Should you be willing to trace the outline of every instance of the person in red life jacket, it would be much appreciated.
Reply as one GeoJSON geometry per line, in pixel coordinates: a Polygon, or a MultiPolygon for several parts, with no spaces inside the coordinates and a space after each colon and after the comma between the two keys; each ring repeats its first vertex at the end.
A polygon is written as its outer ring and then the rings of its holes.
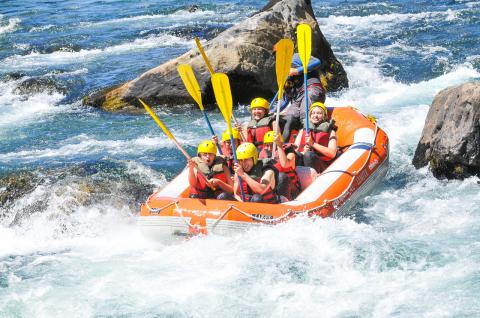
{"type": "Polygon", "coordinates": [[[241,185],[245,196],[245,201],[252,202],[275,203],[279,203],[279,197],[276,192],[275,187],[278,181],[278,172],[276,168],[270,164],[271,160],[267,159],[259,160],[257,149],[253,143],[246,142],[237,147],[236,154],[238,161],[234,166],[235,175],[234,180],[235,197],[240,201],[242,200],[238,176],[242,179],[241,185]]]}
{"type": "Polygon", "coordinates": [[[278,194],[290,200],[294,199],[301,191],[301,187],[300,180],[296,172],[296,157],[294,145],[290,144],[283,145],[281,134],[275,137],[274,131],[268,131],[264,137],[264,148],[259,155],[259,159],[270,158],[272,154],[273,145],[274,141],[277,145],[275,158],[276,162],[274,165],[279,172],[277,191],[278,194]]]}
{"type": "MultiPolygon", "coordinates": [[[[230,135],[228,130],[225,130],[222,134],[222,139],[220,145],[220,147],[222,151],[222,153],[225,158],[228,167],[232,175],[233,175],[233,170],[234,158],[232,150],[230,135]]],[[[237,129],[232,129],[232,133],[234,140],[235,145],[235,149],[237,149],[241,142],[240,135],[240,134],[237,129]]],[[[212,140],[215,144],[218,144],[218,137],[213,135],[212,140]]]]}
{"type": "Polygon", "coordinates": [[[336,157],[337,151],[337,141],[334,121],[327,121],[327,108],[322,102],[314,102],[309,109],[310,127],[309,135],[305,137],[305,130],[302,129],[296,139],[295,144],[298,147],[299,159],[303,159],[303,165],[314,168],[319,173],[326,169],[332,160],[336,157]]]}
{"type": "Polygon", "coordinates": [[[246,125],[246,127],[236,126],[238,130],[247,130],[247,142],[253,143],[259,151],[263,148],[263,140],[265,133],[271,130],[274,130],[275,126],[274,116],[269,116],[269,104],[267,100],[261,97],[257,97],[252,100],[250,105],[251,115],[251,119],[246,125]]]}
{"type": "MultiPolygon", "coordinates": [[[[289,103],[291,105],[282,111],[282,121],[284,124],[282,133],[284,143],[290,142],[290,135],[293,130],[300,130],[303,126],[303,121],[305,118],[305,100],[304,71],[302,62],[298,53],[295,53],[292,60],[289,76],[285,84],[285,93],[283,97],[284,102],[281,111],[289,103]]],[[[308,101],[310,106],[314,102],[318,101],[324,103],[326,98],[325,93],[326,91],[320,79],[320,72],[322,63],[320,59],[311,55],[307,69],[308,101]]],[[[272,51],[276,52],[276,45],[272,51]]]]}
{"type": "Polygon", "coordinates": [[[197,152],[198,156],[190,159],[187,164],[189,171],[190,198],[209,199],[213,198],[220,199],[233,199],[233,182],[224,158],[220,156],[216,156],[217,149],[215,144],[207,139],[199,144],[197,152]]]}

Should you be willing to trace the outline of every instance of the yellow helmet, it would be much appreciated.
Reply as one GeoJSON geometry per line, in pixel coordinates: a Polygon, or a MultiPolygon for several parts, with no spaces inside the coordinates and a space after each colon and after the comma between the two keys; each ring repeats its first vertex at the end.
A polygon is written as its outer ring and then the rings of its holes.
{"type": "Polygon", "coordinates": [[[270,108],[269,103],[266,99],[259,97],[255,98],[251,101],[250,109],[257,108],[263,108],[268,112],[270,108]]]}
{"type": "Polygon", "coordinates": [[[212,141],[208,140],[203,140],[199,145],[197,151],[197,155],[201,153],[208,153],[215,154],[217,153],[217,149],[215,145],[212,141]]]}
{"type": "Polygon", "coordinates": [[[236,149],[237,160],[242,160],[246,159],[253,158],[254,164],[256,164],[258,159],[258,154],[256,146],[252,143],[246,142],[242,144],[236,149]]]}
{"type": "Polygon", "coordinates": [[[324,114],[324,120],[326,120],[327,114],[328,112],[326,107],[323,103],[319,102],[314,102],[314,103],[310,105],[309,111],[309,115],[312,112],[313,108],[317,107],[322,109],[324,114]]]}
{"type": "MultiPolygon", "coordinates": [[[[263,142],[264,144],[269,143],[273,143],[275,139],[275,132],[273,131],[269,131],[264,135],[263,142]]],[[[280,137],[281,137],[281,133],[279,132],[280,137]]]]}
{"type": "MultiPolygon", "coordinates": [[[[222,133],[222,142],[229,141],[230,141],[230,135],[228,129],[222,133]]],[[[232,129],[232,134],[234,139],[236,139],[240,140],[240,135],[237,129],[232,129]]]]}

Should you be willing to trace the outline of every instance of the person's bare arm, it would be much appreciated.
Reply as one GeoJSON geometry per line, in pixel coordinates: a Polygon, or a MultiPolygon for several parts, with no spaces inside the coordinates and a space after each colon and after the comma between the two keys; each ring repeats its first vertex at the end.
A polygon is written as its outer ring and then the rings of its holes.
{"type": "Polygon", "coordinates": [[[337,143],[336,134],[334,130],[332,130],[330,134],[328,146],[327,147],[320,145],[316,143],[313,143],[312,148],[323,155],[324,156],[330,158],[328,159],[332,159],[336,156],[337,150],[337,143]]]}

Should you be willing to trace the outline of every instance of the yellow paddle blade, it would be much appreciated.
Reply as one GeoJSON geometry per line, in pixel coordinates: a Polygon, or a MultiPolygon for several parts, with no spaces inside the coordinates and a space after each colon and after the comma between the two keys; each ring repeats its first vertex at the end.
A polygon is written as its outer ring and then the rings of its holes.
{"type": "Polygon", "coordinates": [[[201,90],[190,65],[184,64],[178,66],[177,70],[187,90],[192,97],[196,102],[201,110],[205,110],[204,109],[202,102],[201,90]]]}
{"type": "Polygon", "coordinates": [[[154,120],[160,127],[169,138],[173,140],[174,138],[172,134],[170,132],[162,122],[156,115],[149,106],[140,99],[138,99],[142,105],[143,105],[146,110],[154,120]]]}
{"type": "Polygon", "coordinates": [[[198,49],[202,56],[204,60],[211,75],[214,73],[213,69],[209,61],[201,44],[198,38],[196,37],[195,36],[195,41],[198,49]]]}
{"type": "Polygon", "coordinates": [[[299,24],[297,27],[297,42],[299,55],[303,65],[305,71],[307,71],[307,68],[311,54],[311,29],[309,25],[307,24],[299,24]]]}
{"type": "Polygon", "coordinates": [[[277,82],[279,90],[278,97],[279,101],[283,96],[283,90],[285,82],[289,73],[293,57],[294,47],[292,40],[288,39],[281,39],[276,46],[276,70],[277,82]]]}
{"type": "Polygon", "coordinates": [[[211,78],[211,80],[214,92],[215,98],[225,120],[226,121],[230,132],[231,128],[232,105],[233,105],[229,79],[227,75],[222,73],[214,73],[211,78]]]}

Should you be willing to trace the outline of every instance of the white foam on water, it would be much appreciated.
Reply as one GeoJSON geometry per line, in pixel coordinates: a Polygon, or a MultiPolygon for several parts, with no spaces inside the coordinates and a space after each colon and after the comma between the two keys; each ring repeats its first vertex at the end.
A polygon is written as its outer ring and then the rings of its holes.
{"type": "MultiPolygon", "coordinates": [[[[40,213],[35,213],[25,218],[22,224],[10,227],[0,226],[0,236],[4,242],[10,242],[10,244],[3,244],[0,248],[0,257],[8,255],[26,255],[40,251],[54,254],[78,245],[83,248],[97,250],[93,245],[98,244],[98,249],[104,243],[108,245],[100,254],[107,256],[105,253],[112,248],[118,250],[118,246],[124,253],[127,246],[135,247],[132,241],[136,239],[143,240],[134,223],[134,218],[130,215],[131,211],[126,207],[119,206],[112,202],[103,202],[97,205],[86,207],[79,202],[77,196],[82,194],[73,186],[68,189],[63,189],[57,193],[53,192],[50,197],[47,211],[40,213]],[[124,238],[122,243],[119,239],[128,232],[129,239],[124,238]],[[114,239],[117,243],[111,244],[111,235],[118,236],[114,239]],[[71,208],[75,209],[72,214],[71,208]]],[[[23,207],[28,207],[37,195],[43,197],[48,190],[40,186],[23,202],[18,202],[17,210],[23,207]]],[[[58,191],[56,187],[51,188],[58,191]]]]}
{"type": "Polygon", "coordinates": [[[28,162],[32,161],[43,160],[49,158],[75,158],[78,154],[91,155],[105,153],[113,156],[120,154],[135,154],[145,150],[159,149],[165,147],[171,148],[175,146],[167,139],[160,137],[154,137],[144,136],[131,140],[99,140],[86,134],[81,134],[75,137],[65,140],[59,148],[48,148],[27,150],[0,154],[0,160],[8,162],[13,161],[20,160],[28,162]]]}
{"type": "Polygon", "coordinates": [[[6,21],[4,21],[3,15],[0,14],[0,36],[3,34],[9,33],[14,31],[19,27],[21,20],[18,18],[9,18],[7,23],[6,21]]]}
{"type": "MultiPolygon", "coordinates": [[[[109,139],[105,140],[99,140],[94,136],[83,133],[60,142],[59,147],[55,148],[50,147],[33,149],[4,153],[0,153],[0,160],[5,162],[16,161],[33,162],[47,159],[60,158],[67,159],[76,157],[80,154],[88,156],[90,155],[107,154],[114,157],[118,155],[134,155],[148,151],[165,148],[175,149],[175,146],[171,140],[155,129],[153,137],[151,134],[140,136],[134,139],[127,140],[123,139],[113,140],[109,139]]],[[[191,146],[196,147],[201,140],[209,139],[211,136],[191,136],[193,135],[179,126],[178,130],[171,125],[170,129],[183,146],[191,146]]],[[[204,126],[203,120],[199,120],[198,125],[204,126]]]]}
{"type": "Polygon", "coordinates": [[[471,1],[473,2],[469,2],[465,3],[466,6],[470,8],[475,8],[480,7],[480,1],[471,1]]]}
{"type": "MultiPolygon", "coordinates": [[[[42,213],[33,213],[18,225],[0,225],[0,241],[10,244],[0,244],[0,271],[9,274],[0,281],[8,286],[0,290],[0,311],[19,316],[44,317],[60,317],[67,313],[75,313],[79,316],[133,316],[244,317],[248,316],[281,317],[360,317],[440,317],[475,316],[480,310],[477,293],[480,246],[477,239],[480,228],[480,194],[477,177],[462,181],[438,181],[425,169],[415,170],[411,164],[412,152],[419,138],[430,103],[438,90],[480,77],[479,72],[466,63],[443,75],[423,82],[406,84],[384,76],[375,57],[361,51],[352,56],[353,64],[345,65],[352,87],[334,98],[328,97],[327,106],[351,104],[379,116],[379,125],[388,132],[391,142],[391,167],[387,179],[390,185],[404,176],[407,181],[399,187],[383,184],[362,202],[361,213],[365,214],[366,221],[300,218],[274,227],[262,227],[228,237],[212,236],[155,247],[143,239],[134,223],[133,212],[112,198],[91,206],[82,205],[82,191],[75,185],[60,187],[41,185],[16,203],[15,210],[22,211],[48,195],[48,209],[42,213]]],[[[114,154],[135,150],[169,146],[164,137],[143,136],[129,141],[102,140],[83,134],[65,141],[58,149],[39,149],[39,155],[61,156],[72,151],[105,151],[114,154]]],[[[162,176],[139,164],[127,163],[128,172],[163,184],[162,176]]],[[[183,122],[173,125],[174,136],[195,146],[204,137],[200,134],[181,131],[183,122]]],[[[9,154],[8,160],[34,160],[34,152],[9,154]]],[[[219,117],[212,122],[216,131],[221,132],[224,124],[219,117]]],[[[193,132],[203,125],[201,119],[195,118],[190,125],[193,132]]]]}
{"type": "Polygon", "coordinates": [[[349,105],[353,105],[367,112],[383,112],[387,110],[391,111],[405,106],[430,104],[436,94],[444,88],[480,78],[480,72],[475,69],[468,63],[459,66],[455,68],[450,72],[433,79],[416,83],[408,84],[404,84],[393,79],[385,77],[381,74],[380,70],[375,67],[375,59],[362,56],[359,62],[355,62],[350,66],[345,67],[349,77],[350,89],[337,98],[328,98],[327,103],[332,106],[349,105]],[[365,63],[365,60],[369,60],[371,64],[365,63]]]}
{"type": "Polygon", "coordinates": [[[13,44],[13,47],[20,50],[24,51],[28,51],[26,50],[30,49],[30,44],[26,43],[17,43],[13,44]]]}
{"type": "Polygon", "coordinates": [[[84,63],[111,55],[120,54],[142,50],[146,50],[159,47],[182,46],[193,47],[194,40],[186,40],[180,37],[164,34],[165,35],[152,36],[142,39],[137,39],[133,41],[104,48],[92,49],[83,49],[77,52],[56,51],[51,53],[42,53],[34,52],[27,55],[12,55],[1,61],[0,69],[9,71],[14,70],[28,70],[59,65],[84,63]]]}
{"type": "Polygon", "coordinates": [[[44,25],[33,27],[28,31],[32,33],[37,32],[42,32],[48,30],[50,30],[56,27],[55,25],[51,24],[46,24],[48,25],[44,25]]]}
{"type": "MultiPolygon", "coordinates": [[[[8,292],[0,302],[0,309],[15,300],[31,315],[57,316],[59,312],[82,308],[82,312],[99,315],[130,313],[142,316],[150,312],[161,314],[175,313],[190,316],[242,316],[317,317],[319,311],[324,318],[353,315],[383,317],[392,315],[399,310],[409,313],[444,313],[450,315],[463,312],[458,302],[441,302],[441,298],[450,299],[469,295],[459,290],[449,290],[448,285],[476,274],[476,264],[461,253],[456,254],[446,248],[443,252],[458,260],[445,264],[442,258],[437,260],[427,251],[439,245],[428,246],[430,239],[425,227],[413,229],[408,238],[420,240],[419,246],[409,245],[404,232],[383,232],[374,225],[360,224],[348,219],[339,220],[329,219],[321,220],[299,219],[274,227],[263,227],[230,237],[211,236],[154,248],[141,238],[128,221],[111,220],[112,213],[103,216],[97,211],[83,211],[77,215],[89,234],[54,241],[41,233],[50,222],[31,227],[22,235],[16,236],[19,229],[0,229],[1,236],[10,240],[17,256],[38,250],[45,254],[34,257],[23,266],[24,273],[45,270],[42,281],[25,280],[19,275],[11,279],[8,292]],[[58,279],[63,282],[61,292],[78,295],[74,299],[60,295],[58,279]],[[106,234],[97,236],[102,222],[106,234]],[[54,289],[59,292],[44,292],[45,288],[54,289]],[[435,289],[437,294],[429,294],[428,289],[435,289]],[[56,275],[48,275],[53,270],[56,275]]],[[[469,299],[461,298],[461,305],[469,299]]]]}
{"type": "Polygon", "coordinates": [[[82,68],[76,70],[64,72],[50,72],[45,74],[44,76],[48,76],[63,77],[78,75],[83,75],[88,73],[90,71],[86,68],[82,68]]]}
{"type": "Polygon", "coordinates": [[[339,16],[331,15],[325,18],[318,18],[319,23],[324,34],[340,38],[346,38],[350,37],[352,32],[357,34],[364,33],[370,34],[373,32],[388,33],[390,28],[398,27],[398,24],[409,22],[416,22],[425,20],[429,23],[446,20],[450,21],[458,19],[463,9],[457,10],[449,9],[445,11],[430,12],[410,13],[401,13],[375,14],[364,16],[339,16]]]}
{"type": "Polygon", "coordinates": [[[204,18],[208,18],[216,16],[216,12],[208,10],[197,10],[193,12],[188,12],[188,10],[179,10],[169,14],[165,14],[141,15],[114,19],[96,22],[81,22],[79,26],[88,27],[93,27],[117,24],[130,25],[137,22],[144,23],[151,23],[153,19],[153,21],[157,21],[163,23],[169,22],[166,24],[177,22],[188,22],[192,20],[200,20],[204,18]]]}
{"type": "Polygon", "coordinates": [[[167,181],[164,175],[158,171],[144,165],[138,162],[134,161],[128,161],[126,164],[127,168],[127,172],[131,175],[136,175],[143,180],[153,183],[158,189],[166,185],[167,181]]]}
{"type": "Polygon", "coordinates": [[[20,79],[16,81],[0,82],[0,138],[3,133],[3,128],[11,126],[27,125],[38,120],[40,118],[46,114],[59,111],[62,109],[58,105],[65,96],[60,93],[38,93],[26,96],[15,94],[14,90],[21,81],[20,79]]]}

